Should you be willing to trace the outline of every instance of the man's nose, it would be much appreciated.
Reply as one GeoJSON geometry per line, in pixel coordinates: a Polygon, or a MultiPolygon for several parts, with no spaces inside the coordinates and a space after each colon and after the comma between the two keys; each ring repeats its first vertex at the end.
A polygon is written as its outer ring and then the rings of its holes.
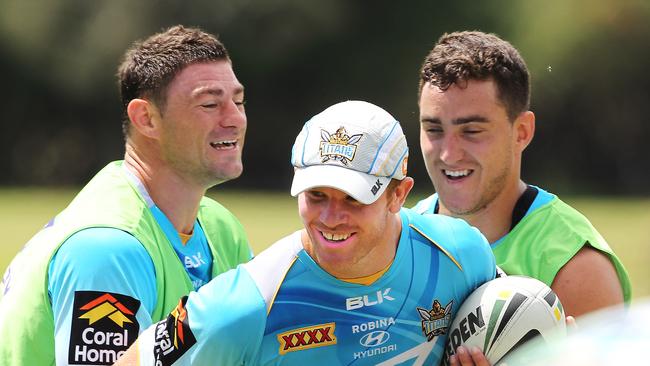
{"type": "Polygon", "coordinates": [[[448,134],[442,138],[440,148],[440,160],[446,164],[453,164],[461,160],[463,156],[463,150],[460,142],[458,137],[452,134],[448,134]]]}
{"type": "Polygon", "coordinates": [[[245,128],[246,126],[247,120],[245,112],[235,101],[231,100],[224,107],[224,114],[222,119],[220,123],[222,127],[230,127],[245,128]]]}

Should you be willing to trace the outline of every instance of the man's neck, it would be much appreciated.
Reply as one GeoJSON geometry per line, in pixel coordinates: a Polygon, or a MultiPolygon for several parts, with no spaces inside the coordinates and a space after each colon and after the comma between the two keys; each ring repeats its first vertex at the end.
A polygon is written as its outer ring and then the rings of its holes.
{"type": "Polygon", "coordinates": [[[451,216],[462,218],[471,225],[477,228],[487,239],[489,243],[494,243],[508,233],[511,227],[513,210],[518,200],[526,189],[526,185],[523,181],[518,180],[513,188],[508,188],[504,189],[502,194],[497,197],[487,205],[476,212],[466,215],[456,215],[451,213],[445,208],[440,200],[438,200],[440,206],[439,213],[451,216]]]}
{"type": "Polygon", "coordinates": [[[158,208],[165,213],[177,231],[184,233],[191,233],[197,216],[200,200],[205,193],[205,189],[185,180],[166,166],[155,159],[148,159],[146,155],[141,153],[131,145],[127,143],[125,155],[125,166],[132,174],[142,182],[149,195],[158,208]]]}

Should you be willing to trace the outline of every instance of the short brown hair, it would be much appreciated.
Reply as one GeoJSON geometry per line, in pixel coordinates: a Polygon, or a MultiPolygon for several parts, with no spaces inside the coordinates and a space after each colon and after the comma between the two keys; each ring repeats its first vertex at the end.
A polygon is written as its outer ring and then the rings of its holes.
{"type": "Polygon", "coordinates": [[[137,41],[127,50],[119,67],[117,73],[124,116],[122,126],[124,137],[128,136],[130,123],[126,111],[129,102],[136,98],[150,98],[162,111],[166,102],[166,92],[169,84],[177,74],[187,66],[196,63],[223,60],[231,61],[224,45],[213,35],[196,28],[188,28],[178,25],[151,36],[143,41],[137,41]]]}
{"type": "Polygon", "coordinates": [[[511,44],[494,34],[489,34],[477,31],[465,31],[443,34],[424,60],[420,73],[419,88],[419,97],[426,82],[443,90],[447,89],[453,84],[460,85],[464,82],[471,80],[482,80],[493,79],[496,84],[499,98],[505,107],[511,122],[521,113],[529,109],[530,105],[530,94],[529,73],[526,65],[520,54],[511,44]]]}

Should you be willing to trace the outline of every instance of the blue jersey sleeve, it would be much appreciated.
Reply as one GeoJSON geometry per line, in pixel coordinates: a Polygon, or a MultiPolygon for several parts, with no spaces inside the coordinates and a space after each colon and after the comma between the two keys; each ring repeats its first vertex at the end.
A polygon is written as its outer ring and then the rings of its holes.
{"type": "Polygon", "coordinates": [[[218,276],[205,285],[197,292],[191,292],[189,296],[183,298],[167,318],[151,326],[138,339],[139,365],[240,365],[259,364],[260,348],[266,323],[266,304],[255,284],[246,270],[240,266],[218,276]]]}
{"type": "Polygon", "coordinates": [[[134,341],[138,333],[152,323],[151,315],[157,299],[156,290],[155,272],[152,260],[146,250],[136,238],[126,232],[112,228],[91,228],[77,232],[64,242],[51,260],[48,272],[48,289],[53,311],[55,330],[55,348],[57,365],[94,362],[107,364],[134,341]],[[93,359],[99,354],[108,355],[106,359],[93,359]]]}

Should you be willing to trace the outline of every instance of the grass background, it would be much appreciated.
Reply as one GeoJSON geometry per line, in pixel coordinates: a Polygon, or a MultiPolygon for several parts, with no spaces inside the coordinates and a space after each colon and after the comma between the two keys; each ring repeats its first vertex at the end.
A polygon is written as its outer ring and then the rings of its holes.
{"type": "MultiPolygon", "coordinates": [[[[650,295],[650,198],[565,197],[562,199],[572,205],[588,217],[619,256],[628,270],[632,281],[635,300],[650,295]]],[[[40,188],[1,188],[0,193],[0,231],[5,239],[0,247],[0,274],[4,271],[13,257],[35,232],[67,205],[77,192],[77,188],[44,189],[40,188]]],[[[287,193],[276,192],[226,191],[215,189],[208,194],[228,208],[239,218],[246,229],[255,253],[259,252],[278,239],[301,227],[296,200],[287,193]]],[[[413,193],[407,202],[408,208],[424,196],[413,193]]]]}

